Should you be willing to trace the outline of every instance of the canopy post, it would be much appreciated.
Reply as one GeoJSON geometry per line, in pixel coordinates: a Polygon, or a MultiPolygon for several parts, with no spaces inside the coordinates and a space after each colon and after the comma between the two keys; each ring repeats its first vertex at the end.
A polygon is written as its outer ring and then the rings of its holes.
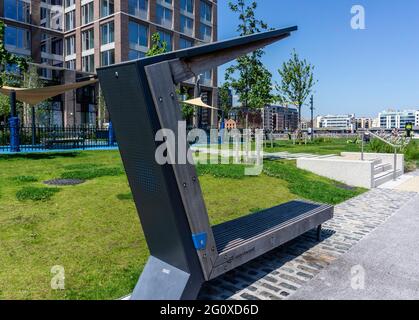
{"type": "Polygon", "coordinates": [[[10,115],[11,115],[9,119],[10,131],[10,151],[13,152],[20,152],[19,130],[19,118],[17,117],[16,104],[16,93],[13,89],[9,94],[10,102],[10,115]]]}

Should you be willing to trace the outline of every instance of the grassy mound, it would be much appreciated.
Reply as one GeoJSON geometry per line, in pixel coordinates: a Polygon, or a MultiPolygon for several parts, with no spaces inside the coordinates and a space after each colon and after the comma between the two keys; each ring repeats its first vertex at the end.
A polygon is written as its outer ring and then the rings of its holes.
{"type": "Polygon", "coordinates": [[[366,190],[359,188],[347,189],[340,187],[339,183],[329,179],[320,177],[309,172],[297,168],[293,162],[289,161],[266,161],[264,164],[264,173],[272,177],[276,177],[284,180],[288,182],[288,187],[291,192],[297,195],[309,200],[331,204],[337,204],[360,194],[366,190]]]}

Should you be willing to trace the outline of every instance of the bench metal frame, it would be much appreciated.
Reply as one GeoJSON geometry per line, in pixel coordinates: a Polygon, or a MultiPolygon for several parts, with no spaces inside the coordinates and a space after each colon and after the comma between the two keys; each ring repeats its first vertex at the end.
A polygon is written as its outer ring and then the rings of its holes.
{"type": "MultiPolygon", "coordinates": [[[[155,160],[155,153],[158,143],[154,141],[156,132],[164,127],[178,133],[178,122],[182,118],[176,92],[176,84],[269,44],[288,37],[298,27],[291,27],[192,48],[98,69],[99,79],[115,130],[121,155],[149,249],[151,255],[133,292],[132,299],[196,299],[203,283],[216,277],[312,229],[320,226],[333,215],[333,207],[298,201],[260,212],[219,226],[211,227],[196,171],[193,164],[159,165],[155,160]],[[253,218],[261,221],[257,233],[252,232],[253,218]],[[273,226],[265,222],[273,217],[279,219],[273,226]]],[[[176,140],[187,145],[186,136],[181,136],[176,140]]]]}

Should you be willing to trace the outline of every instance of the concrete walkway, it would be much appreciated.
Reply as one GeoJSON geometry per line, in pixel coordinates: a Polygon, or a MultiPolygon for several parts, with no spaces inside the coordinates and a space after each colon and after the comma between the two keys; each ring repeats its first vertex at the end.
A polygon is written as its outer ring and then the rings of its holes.
{"type": "Polygon", "coordinates": [[[390,189],[402,191],[406,191],[419,193],[419,170],[414,171],[416,172],[411,172],[400,177],[399,177],[394,181],[390,181],[380,186],[379,187],[379,188],[384,189],[390,189]]]}
{"type": "MultiPolygon", "coordinates": [[[[301,292],[311,293],[311,284],[323,270],[327,270],[337,262],[339,258],[344,257],[360,244],[365,237],[376,232],[382,226],[387,224],[389,218],[399,211],[406,203],[417,197],[418,193],[386,189],[374,189],[357,197],[351,199],[335,207],[335,217],[331,220],[324,224],[323,241],[319,243],[316,239],[315,232],[309,232],[286,244],[206,284],[200,295],[200,299],[212,299],[216,300],[227,299],[239,300],[246,299],[266,299],[271,300],[286,299],[294,296],[303,300],[305,296],[297,295],[301,292]]],[[[385,258],[381,253],[390,243],[384,242],[374,249],[370,255],[379,255],[385,258]]],[[[419,259],[413,258],[410,252],[412,246],[418,246],[419,232],[415,231],[418,237],[403,254],[407,257],[412,257],[412,261],[419,261],[419,259]]],[[[400,230],[391,231],[391,239],[400,237],[400,230]]],[[[402,237],[412,236],[412,230],[403,231],[409,233],[402,237]]],[[[348,278],[347,272],[344,270],[342,277],[348,278]]],[[[325,281],[320,281],[319,286],[325,286],[325,281]]],[[[412,229],[418,226],[413,221],[412,229]]],[[[393,259],[392,265],[398,266],[393,259]]],[[[389,251],[398,251],[393,248],[389,251]]],[[[394,260],[398,259],[396,253],[394,260]]],[[[362,258],[369,260],[368,256],[362,258]]],[[[419,283],[415,286],[419,288],[419,283]]]]}
{"type": "Polygon", "coordinates": [[[385,223],[361,241],[347,253],[326,268],[314,279],[294,294],[290,299],[297,300],[325,300],[380,299],[419,299],[419,251],[418,247],[419,241],[419,195],[417,195],[385,223]]]}

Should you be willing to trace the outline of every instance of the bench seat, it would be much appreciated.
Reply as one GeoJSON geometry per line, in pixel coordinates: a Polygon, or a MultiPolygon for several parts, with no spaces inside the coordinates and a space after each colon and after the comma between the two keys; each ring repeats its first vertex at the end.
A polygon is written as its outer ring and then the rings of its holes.
{"type": "Polygon", "coordinates": [[[220,256],[215,264],[216,266],[210,278],[214,278],[275,248],[315,228],[320,228],[322,224],[333,217],[333,206],[321,204],[300,200],[296,200],[259,212],[243,217],[212,227],[217,249],[220,256]]]}

